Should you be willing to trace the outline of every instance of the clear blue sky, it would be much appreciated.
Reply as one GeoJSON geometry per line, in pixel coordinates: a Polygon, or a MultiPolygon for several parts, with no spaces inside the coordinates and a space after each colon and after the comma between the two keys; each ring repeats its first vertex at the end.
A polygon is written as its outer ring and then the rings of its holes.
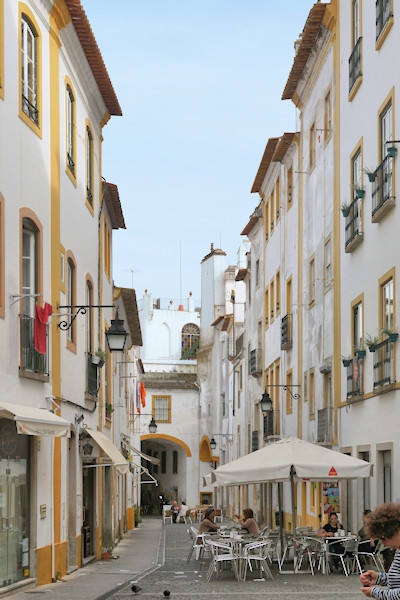
{"type": "Polygon", "coordinates": [[[240,234],[259,201],[258,195],[250,192],[267,140],[297,128],[294,104],[280,99],[294,59],[294,43],[303,28],[312,5],[311,0],[153,0],[81,0],[89,19],[123,112],[123,117],[113,117],[104,129],[103,158],[103,176],[118,186],[127,229],[114,232],[114,284],[135,288],[139,300],[146,289],[156,297],[185,300],[191,290],[198,304],[200,300],[200,263],[213,244],[227,252],[227,266],[237,262],[237,250],[243,238],[240,234]]]}

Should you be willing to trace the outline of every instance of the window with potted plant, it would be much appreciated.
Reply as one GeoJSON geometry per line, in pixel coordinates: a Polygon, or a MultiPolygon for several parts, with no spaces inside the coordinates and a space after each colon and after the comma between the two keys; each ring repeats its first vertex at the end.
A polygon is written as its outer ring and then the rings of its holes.
{"type": "Polygon", "coordinates": [[[107,402],[105,404],[105,415],[107,419],[111,419],[112,414],[114,411],[115,410],[112,404],[107,402]]]}

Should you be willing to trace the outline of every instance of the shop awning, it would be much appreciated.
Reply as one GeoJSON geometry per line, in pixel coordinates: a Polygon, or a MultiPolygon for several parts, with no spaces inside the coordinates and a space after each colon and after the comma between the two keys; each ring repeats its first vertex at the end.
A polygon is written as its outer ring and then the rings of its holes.
{"type": "Polygon", "coordinates": [[[16,404],[5,402],[0,402],[0,418],[15,420],[18,434],[39,436],[70,437],[70,433],[71,423],[46,409],[38,408],[25,405],[16,404]]]}
{"type": "Polygon", "coordinates": [[[159,466],[160,464],[160,459],[155,457],[150,456],[133,447],[129,444],[130,449],[139,456],[143,459],[153,464],[154,465],[159,466]]]}
{"type": "Polygon", "coordinates": [[[148,471],[149,470],[141,465],[139,465],[131,464],[131,472],[133,472],[137,471],[137,475],[139,476],[143,474],[145,474],[151,479],[149,480],[144,480],[142,479],[140,483],[143,484],[154,484],[158,487],[158,480],[148,471]]]}
{"type": "Polygon", "coordinates": [[[129,464],[128,462],[110,439],[106,435],[101,432],[97,431],[88,428],[84,430],[96,443],[107,456],[111,459],[113,464],[117,470],[121,474],[126,474],[129,469],[129,464]]]}

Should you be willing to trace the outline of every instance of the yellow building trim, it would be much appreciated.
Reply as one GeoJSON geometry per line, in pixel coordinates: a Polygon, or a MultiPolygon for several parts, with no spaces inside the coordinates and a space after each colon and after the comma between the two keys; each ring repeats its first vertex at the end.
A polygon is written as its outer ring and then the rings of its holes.
{"type": "Polygon", "coordinates": [[[204,435],[201,440],[199,446],[199,455],[200,461],[206,462],[210,462],[212,459],[212,452],[211,450],[209,437],[206,435],[204,435]]]}
{"type": "Polygon", "coordinates": [[[140,437],[141,441],[150,440],[148,439],[165,440],[170,441],[182,447],[185,451],[187,457],[191,457],[192,455],[190,448],[188,447],[186,443],[181,440],[180,439],[173,436],[162,434],[146,434],[140,437]]]}
{"type": "MultiPolygon", "coordinates": [[[[60,129],[59,54],[60,45],[58,28],[51,12],[50,17],[51,35],[49,35],[49,93],[50,129],[49,133],[50,159],[50,249],[51,262],[50,266],[51,296],[51,302],[54,308],[60,303],[61,264],[60,255],[60,129]]],[[[54,537],[55,545],[61,541],[61,476],[62,464],[60,439],[54,441],[53,473],[54,537]]],[[[51,360],[52,368],[52,394],[56,397],[61,397],[60,346],[60,331],[57,326],[57,321],[53,321],[52,328],[51,360]]],[[[53,576],[55,576],[55,566],[63,561],[55,547],[54,565],[51,564],[51,557],[47,564],[51,566],[53,576]]]]}
{"type": "MultiPolygon", "coordinates": [[[[341,395],[341,377],[342,373],[341,356],[341,259],[341,236],[340,187],[341,176],[340,171],[340,96],[340,36],[335,32],[333,38],[333,80],[335,84],[335,103],[333,112],[334,132],[334,160],[333,195],[334,209],[332,245],[333,277],[333,313],[336,317],[333,321],[333,363],[334,361],[332,380],[334,404],[333,411],[333,442],[337,445],[338,413],[341,395]]],[[[335,0],[334,5],[336,20],[335,27],[340,21],[340,3],[335,0]]]]}

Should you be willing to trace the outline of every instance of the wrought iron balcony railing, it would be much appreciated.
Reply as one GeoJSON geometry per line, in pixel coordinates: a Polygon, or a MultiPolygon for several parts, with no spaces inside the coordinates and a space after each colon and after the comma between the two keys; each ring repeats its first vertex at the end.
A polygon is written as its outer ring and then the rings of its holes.
{"type": "Polygon", "coordinates": [[[263,370],[262,359],[262,353],[261,349],[254,349],[250,351],[249,373],[252,375],[256,377],[261,375],[263,370]]]}
{"type": "Polygon", "coordinates": [[[362,38],[360,37],[357,41],[349,59],[349,94],[356,82],[362,74],[361,71],[361,60],[362,38]]]}
{"type": "Polygon", "coordinates": [[[98,366],[92,363],[92,357],[91,353],[87,353],[87,394],[97,397],[99,385],[99,371],[98,366]]]}
{"type": "Polygon", "coordinates": [[[377,41],[386,24],[393,15],[392,6],[392,0],[376,0],[376,39],[377,41]]]}
{"type": "Polygon", "coordinates": [[[378,220],[378,213],[386,212],[394,203],[394,199],[392,195],[392,186],[393,158],[387,155],[375,171],[375,179],[372,185],[372,220],[378,220]]]}
{"type": "Polygon", "coordinates": [[[292,335],[292,314],[287,314],[282,318],[281,325],[281,349],[286,350],[292,348],[292,342],[293,344],[292,335]]]}
{"type": "Polygon", "coordinates": [[[348,400],[354,397],[363,395],[363,360],[357,357],[353,357],[349,362],[347,369],[347,398],[348,400]]]}
{"type": "Polygon", "coordinates": [[[23,314],[20,317],[20,346],[21,352],[20,361],[21,369],[48,376],[49,374],[49,346],[48,342],[49,338],[48,333],[48,327],[46,324],[46,354],[42,354],[36,351],[34,344],[34,318],[23,314]]]}
{"type": "Polygon", "coordinates": [[[363,199],[356,197],[350,205],[348,214],[345,218],[345,247],[347,248],[354,244],[357,238],[361,238],[363,236],[362,227],[362,217],[363,199]]]}
{"type": "Polygon", "coordinates": [[[393,343],[386,339],[375,346],[375,351],[373,354],[373,383],[374,389],[389,385],[395,383],[394,368],[394,360],[393,343]]]}

